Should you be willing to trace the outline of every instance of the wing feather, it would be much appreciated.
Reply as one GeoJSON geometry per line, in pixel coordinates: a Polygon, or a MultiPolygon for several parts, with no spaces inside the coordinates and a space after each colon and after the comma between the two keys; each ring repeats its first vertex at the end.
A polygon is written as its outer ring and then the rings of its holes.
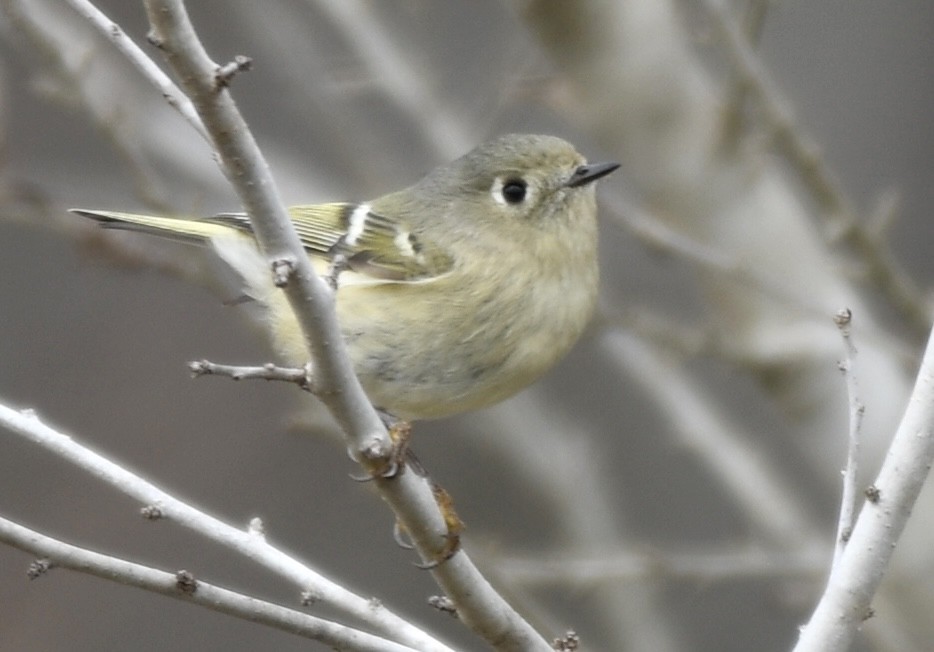
{"type": "MultiPolygon", "coordinates": [[[[291,206],[288,211],[302,244],[309,253],[332,261],[340,255],[345,266],[360,275],[380,281],[410,282],[423,280],[447,273],[454,261],[444,249],[414,233],[406,223],[374,212],[365,204],[343,203],[291,206]]],[[[241,213],[227,213],[211,217],[206,220],[252,234],[252,228],[246,215],[241,213]]]]}

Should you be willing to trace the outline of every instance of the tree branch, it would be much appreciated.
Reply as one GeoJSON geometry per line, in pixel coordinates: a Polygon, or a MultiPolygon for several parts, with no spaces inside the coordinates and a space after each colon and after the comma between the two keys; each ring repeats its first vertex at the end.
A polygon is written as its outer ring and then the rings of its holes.
{"type": "Polygon", "coordinates": [[[208,375],[226,376],[234,380],[255,379],[282,381],[295,384],[302,389],[314,394],[312,370],[308,364],[303,368],[293,368],[283,367],[270,363],[259,366],[237,366],[214,363],[207,360],[190,361],[188,365],[192,375],[196,377],[208,375]]]}
{"type": "Polygon", "coordinates": [[[864,503],[848,543],[828,581],[827,587],[808,624],[802,631],[795,652],[842,652],[850,648],[860,624],[871,615],[870,603],[880,584],[918,496],[934,462],[934,334],[929,339],[908,405],[879,473],[864,503]]]}
{"type": "Polygon", "coordinates": [[[847,459],[843,475],[843,489],[841,499],[841,507],[836,535],[834,557],[831,573],[835,572],[852,531],[856,515],[859,454],[862,421],[865,408],[859,396],[857,369],[858,352],[852,340],[852,312],[848,309],[844,308],[835,315],[834,320],[843,339],[845,348],[845,358],[840,367],[845,376],[849,406],[849,418],[847,459]]]}
{"type": "Polygon", "coordinates": [[[252,220],[257,240],[299,320],[314,362],[315,382],[320,389],[320,397],[334,414],[352,443],[352,453],[361,463],[374,469],[379,466],[372,458],[391,455],[392,445],[386,432],[356,378],[345,350],[333,306],[333,294],[322,280],[317,277],[279,198],[277,187],[268,166],[230,94],[226,84],[219,84],[217,76],[221,67],[210,59],[200,42],[180,1],[152,0],[145,3],[153,30],[153,36],[205,124],[226,175],[252,220]]]}
{"type": "Polygon", "coordinates": [[[600,586],[611,586],[643,580],[653,580],[661,584],[669,580],[708,583],[778,577],[785,579],[795,577],[818,580],[826,568],[826,547],[819,545],[805,545],[795,550],[779,550],[756,545],[739,544],[735,545],[717,545],[714,549],[684,552],[657,550],[643,551],[634,546],[632,550],[599,553],[589,556],[572,554],[509,556],[494,560],[499,576],[513,584],[534,588],[552,586],[592,590],[600,586]]]}
{"type": "Polygon", "coordinates": [[[419,649],[437,652],[452,652],[449,648],[381,605],[377,607],[368,599],[355,594],[272,545],[252,527],[250,532],[238,529],[193,507],[142,478],[78,443],[73,438],[46,425],[31,411],[18,411],[0,403],[0,424],[12,433],[40,446],[82,469],[145,505],[143,516],[152,519],[168,519],[240,554],[295,585],[302,591],[313,594],[318,602],[367,624],[376,631],[394,640],[419,649]]]}
{"type": "MultiPolygon", "coordinates": [[[[44,89],[46,93],[57,101],[72,106],[78,105],[89,118],[91,123],[107,138],[116,153],[123,161],[126,171],[132,179],[138,196],[144,203],[158,210],[166,209],[156,182],[155,173],[130,129],[119,118],[119,110],[112,104],[105,105],[95,100],[92,78],[87,69],[87,57],[76,53],[77,49],[72,38],[64,39],[44,20],[36,5],[22,0],[0,0],[5,16],[13,30],[29,42],[33,52],[50,74],[44,89]]],[[[152,68],[164,77],[155,64],[151,64],[152,68]]]]}
{"type": "Polygon", "coordinates": [[[414,61],[407,43],[401,45],[393,42],[386,33],[386,27],[374,18],[372,7],[360,0],[343,0],[336,2],[329,0],[307,0],[330,18],[336,32],[349,42],[373,81],[390,101],[406,114],[430,143],[434,151],[444,158],[455,158],[475,144],[470,129],[464,125],[464,120],[440,100],[434,90],[437,86],[414,61]]]}
{"type": "Polygon", "coordinates": [[[414,652],[418,649],[407,646],[342,625],[197,580],[187,571],[171,573],[71,545],[26,528],[4,518],[0,518],[0,541],[41,557],[30,569],[29,576],[34,579],[56,567],[66,568],[154,592],[230,615],[319,641],[334,648],[359,652],[414,652]]]}
{"type": "Polygon", "coordinates": [[[85,18],[123,54],[142,74],[144,78],[151,82],[171,106],[177,110],[204,139],[210,141],[209,134],[190,100],[162,70],[126,34],[119,25],[111,20],[88,0],[65,0],[74,10],[85,18]]]}
{"type": "MultiPolygon", "coordinates": [[[[220,67],[210,59],[197,37],[180,0],[146,0],[154,41],[161,49],[206,126],[226,174],[252,221],[258,242],[277,276],[302,328],[313,359],[314,382],[318,395],[342,426],[353,457],[371,473],[385,467],[393,455],[393,444],[354,374],[337,324],[333,293],[314,272],[278,196],[270,171],[225,85],[217,82],[220,67]]],[[[463,551],[432,569],[432,574],[456,605],[460,619],[498,650],[550,650],[547,642],[496,593],[463,551]]],[[[447,526],[435,498],[430,481],[414,473],[402,473],[390,478],[376,478],[374,482],[409,534],[423,560],[430,562],[440,557],[447,544],[447,526]]]]}
{"type": "Polygon", "coordinates": [[[619,360],[632,379],[640,384],[670,422],[680,444],[693,453],[711,472],[711,476],[721,483],[749,520],[776,545],[810,545],[820,540],[814,522],[807,509],[794,499],[793,487],[774,466],[764,461],[747,434],[719,410],[698,384],[693,382],[659,351],[657,346],[625,332],[604,332],[601,342],[607,355],[619,360]]]}
{"type": "Polygon", "coordinates": [[[794,117],[794,113],[749,45],[722,0],[705,0],[705,4],[723,40],[726,52],[750,95],[761,109],[780,149],[823,211],[827,232],[848,245],[867,266],[869,279],[899,312],[908,325],[918,333],[926,333],[931,320],[932,309],[924,294],[886,248],[873,233],[858,221],[855,208],[826,164],[816,143],[806,135],[794,117]]]}

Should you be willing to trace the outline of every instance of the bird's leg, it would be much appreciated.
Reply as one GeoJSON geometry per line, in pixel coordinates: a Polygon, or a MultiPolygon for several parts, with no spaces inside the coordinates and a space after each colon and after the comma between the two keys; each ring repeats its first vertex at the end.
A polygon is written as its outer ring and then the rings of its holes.
{"type": "Polygon", "coordinates": [[[324,279],[328,284],[332,291],[337,291],[339,275],[351,267],[346,256],[342,253],[335,253],[332,259],[324,279]]]}
{"type": "MultiPolygon", "coordinates": [[[[434,569],[455,555],[460,549],[460,535],[466,527],[455,510],[453,498],[441,485],[431,479],[427,470],[410,447],[412,423],[397,418],[383,410],[378,410],[380,416],[387,428],[393,445],[393,450],[384,466],[364,478],[353,478],[360,481],[370,481],[376,479],[391,480],[401,475],[407,468],[430,483],[433,495],[443,518],[446,528],[444,545],[434,558],[424,563],[416,563],[417,567],[428,570],[434,569]]],[[[410,550],[413,546],[404,539],[409,536],[403,524],[397,521],[394,526],[393,536],[399,546],[410,550]]]]}
{"type": "Polygon", "coordinates": [[[453,557],[461,548],[460,534],[465,530],[465,525],[456,512],[452,496],[437,482],[431,481],[433,495],[445,522],[446,532],[444,536],[445,542],[441,550],[428,562],[415,564],[419,569],[430,570],[436,568],[453,557]]]}
{"type": "Polygon", "coordinates": [[[382,465],[363,477],[351,475],[352,479],[361,482],[367,482],[376,478],[387,479],[392,479],[404,472],[409,462],[419,475],[424,475],[424,469],[409,448],[412,427],[410,422],[400,419],[381,409],[377,409],[377,413],[387,429],[392,445],[392,449],[388,457],[382,465]]]}

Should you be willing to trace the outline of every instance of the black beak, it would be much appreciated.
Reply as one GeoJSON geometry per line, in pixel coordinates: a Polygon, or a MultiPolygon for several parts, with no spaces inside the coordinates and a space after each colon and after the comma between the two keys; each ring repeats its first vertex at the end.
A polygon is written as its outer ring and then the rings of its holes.
{"type": "Polygon", "coordinates": [[[573,188],[585,185],[595,181],[615,171],[621,164],[614,162],[590,164],[579,166],[565,184],[565,186],[573,188]]]}

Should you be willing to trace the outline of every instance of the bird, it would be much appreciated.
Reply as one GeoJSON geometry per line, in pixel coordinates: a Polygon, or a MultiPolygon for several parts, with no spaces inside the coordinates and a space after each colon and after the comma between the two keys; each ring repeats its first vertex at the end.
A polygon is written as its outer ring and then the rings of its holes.
{"type": "MultiPolygon", "coordinates": [[[[374,407],[405,421],[443,418],[499,403],[537,380],[571,349],[592,317],[598,292],[597,217],[595,182],[619,168],[619,163],[589,163],[570,143],[552,135],[507,134],[487,141],[456,160],[437,167],[413,185],[369,201],[298,205],[288,208],[287,213],[317,273],[331,278],[338,320],[356,375],[374,407]]],[[[97,221],[103,228],[132,230],[208,246],[242,279],[245,295],[262,306],[261,317],[281,362],[299,367],[311,360],[305,338],[283,292],[274,283],[269,263],[259,249],[246,213],[224,213],[198,218],[148,215],[107,210],[70,209],[75,214],[97,221]]]]}

